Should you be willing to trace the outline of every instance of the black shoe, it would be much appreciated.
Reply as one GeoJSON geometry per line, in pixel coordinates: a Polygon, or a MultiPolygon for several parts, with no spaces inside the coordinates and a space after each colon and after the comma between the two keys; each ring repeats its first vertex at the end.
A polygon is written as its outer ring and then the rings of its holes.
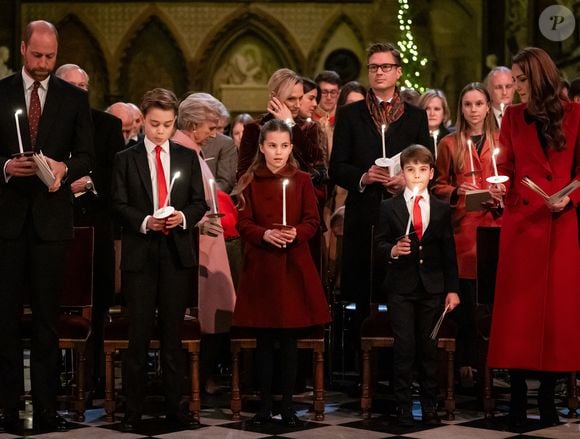
{"type": "Polygon", "coordinates": [[[520,411],[514,412],[510,411],[508,418],[509,426],[509,430],[519,430],[525,428],[527,425],[527,415],[525,411],[523,413],[520,411]]]}
{"type": "Polygon", "coordinates": [[[415,424],[410,409],[399,408],[397,411],[397,425],[401,427],[413,427],[415,424]]]}
{"type": "Polygon", "coordinates": [[[281,419],[282,417],[282,424],[288,427],[290,427],[294,428],[302,426],[302,423],[295,413],[289,413],[287,414],[282,414],[281,419]]]}
{"type": "Polygon", "coordinates": [[[17,428],[20,421],[19,416],[18,410],[6,410],[0,413],[0,433],[4,433],[12,431],[17,428]]]}
{"type": "Polygon", "coordinates": [[[442,424],[437,412],[437,411],[432,410],[434,411],[423,411],[422,416],[422,421],[423,425],[432,426],[437,426],[442,424]]]}
{"type": "Polygon", "coordinates": [[[140,420],[138,417],[127,416],[126,415],[121,422],[120,427],[120,431],[126,433],[135,432],[137,428],[137,426],[140,420]]]}
{"type": "Polygon", "coordinates": [[[271,422],[272,418],[270,414],[262,413],[257,413],[250,421],[251,424],[255,426],[262,426],[270,422],[271,422]]]}
{"type": "Polygon", "coordinates": [[[177,426],[183,430],[190,430],[198,428],[200,426],[200,422],[194,418],[188,413],[178,413],[176,414],[171,414],[166,416],[166,421],[171,424],[177,426]]]}
{"type": "Polygon", "coordinates": [[[63,432],[68,431],[69,427],[67,422],[64,418],[60,416],[54,411],[45,411],[38,415],[34,415],[33,420],[33,426],[35,430],[46,431],[52,431],[63,432]]]}
{"type": "Polygon", "coordinates": [[[541,427],[545,428],[560,425],[559,414],[555,407],[551,410],[540,410],[540,423],[541,427]]]}

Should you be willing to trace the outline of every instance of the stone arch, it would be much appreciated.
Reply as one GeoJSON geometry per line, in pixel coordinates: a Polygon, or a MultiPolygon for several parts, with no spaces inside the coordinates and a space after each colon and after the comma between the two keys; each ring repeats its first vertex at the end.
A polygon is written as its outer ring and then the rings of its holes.
{"type": "Polygon", "coordinates": [[[282,22],[261,10],[244,6],[226,17],[214,27],[215,31],[210,32],[208,38],[200,44],[198,54],[192,64],[198,67],[195,71],[193,83],[198,89],[216,93],[213,80],[221,66],[226,62],[232,48],[245,40],[258,45],[271,59],[272,68],[266,68],[266,77],[278,68],[287,67],[301,74],[304,69],[304,57],[298,45],[282,22]]]}
{"type": "Polygon", "coordinates": [[[108,105],[107,98],[109,94],[109,80],[106,60],[102,48],[97,39],[84,23],[75,14],[68,14],[56,25],[59,32],[59,42],[58,65],[70,63],[77,64],[87,72],[90,78],[90,91],[89,95],[92,108],[102,109],[108,105]]]}
{"type": "Polygon", "coordinates": [[[143,14],[142,19],[137,21],[130,31],[122,46],[123,47],[119,61],[118,76],[116,94],[117,99],[139,104],[145,91],[158,87],[166,88],[175,92],[178,97],[182,96],[188,88],[188,74],[184,52],[166,22],[158,15],[151,15],[143,14]]]}
{"type": "Polygon", "coordinates": [[[311,51],[308,57],[306,72],[312,76],[316,75],[322,57],[327,54],[324,52],[328,49],[328,45],[336,30],[342,25],[346,25],[353,34],[359,46],[358,51],[353,47],[344,47],[351,50],[360,56],[364,54],[365,38],[359,26],[349,16],[342,12],[337,12],[335,16],[330,18],[320,30],[316,39],[318,43],[311,51]]]}

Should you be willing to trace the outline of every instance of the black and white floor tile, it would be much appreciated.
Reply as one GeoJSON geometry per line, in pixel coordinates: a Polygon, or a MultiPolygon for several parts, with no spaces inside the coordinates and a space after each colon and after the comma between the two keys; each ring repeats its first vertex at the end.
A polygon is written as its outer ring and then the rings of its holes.
{"type": "MultiPolygon", "coordinates": [[[[527,438],[533,439],[550,438],[580,438],[580,419],[569,419],[563,416],[568,410],[560,405],[561,425],[549,428],[540,427],[536,408],[531,404],[528,411],[529,425],[520,431],[509,431],[506,415],[507,403],[500,399],[497,403],[498,411],[493,419],[485,419],[474,397],[458,395],[454,421],[445,421],[439,427],[426,427],[420,424],[420,410],[418,404],[414,408],[413,412],[417,422],[415,427],[404,429],[395,425],[393,418],[380,413],[392,404],[379,401],[375,402],[373,416],[368,420],[363,420],[358,411],[359,400],[334,390],[327,393],[325,420],[321,422],[315,421],[307,401],[310,396],[306,394],[296,398],[299,418],[305,423],[299,428],[289,428],[276,421],[262,427],[256,427],[247,421],[254,415],[251,411],[242,412],[242,421],[232,421],[228,403],[228,394],[217,397],[207,398],[204,402],[200,428],[189,431],[175,431],[160,418],[151,417],[144,420],[135,434],[124,434],[119,431],[120,419],[113,423],[104,422],[104,411],[98,402],[86,414],[86,421],[82,423],[71,422],[71,430],[66,433],[48,433],[38,432],[25,428],[31,426],[30,415],[26,412],[22,413],[22,428],[9,434],[0,434],[0,439],[18,438],[73,439],[159,438],[172,439],[198,438],[202,439],[252,439],[256,438],[319,439],[329,438],[338,439],[369,439],[392,438],[437,439],[454,439],[463,438],[486,439],[527,438]]],[[[254,405],[250,402],[244,406],[252,411],[254,405]]]]}

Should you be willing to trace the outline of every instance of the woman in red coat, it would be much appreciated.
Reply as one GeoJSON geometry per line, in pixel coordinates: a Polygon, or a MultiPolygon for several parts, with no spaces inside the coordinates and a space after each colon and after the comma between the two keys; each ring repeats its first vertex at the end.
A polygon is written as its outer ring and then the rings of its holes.
{"type": "Polygon", "coordinates": [[[498,158],[499,173],[511,177],[508,183],[492,188],[492,194],[497,198],[506,193],[494,306],[488,359],[489,367],[512,369],[512,395],[509,418],[514,426],[526,423],[526,387],[524,370],[543,371],[539,373],[541,384],[538,397],[541,423],[547,425],[555,425],[560,421],[554,403],[555,372],[580,371],[580,349],[570,341],[570,337],[580,333],[580,250],[578,244],[577,214],[575,208],[580,201],[580,189],[556,202],[549,202],[523,184],[521,178],[528,177],[550,195],[558,191],[575,179],[580,180],[580,105],[570,103],[561,92],[559,73],[554,63],[544,50],[526,47],[513,58],[512,72],[522,104],[508,107],[503,119],[500,137],[501,152],[498,158]]]}
{"type": "Polygon", "coordinates": [[[239,213],[238,227],[244,244],[243,268],[233,320],[236,326],[255,328],[257,341],[257,364],[260,378],[261,408],[252,421],[258,425],[269,421],[271,417],[272,401],[271,391],[273,374],[272,368],[274,344],[278,342],[280,346],[281,366],[279,377],[283,396],[281,411],[283,422],[291,427],[299,423],[292,406],[292,395],[295,382],[297,363],[297,339],[302,328],[329,323],[330,316],[322,285],[309,250],[308,242],[318,230],[319,218],[314,190],[309,174],[298,170],[292,157],[291,128],[284,122],[276,119],[268,122],[261,129],[258,154],[254,162],[240,180],[236,193],[241,195],[242,208],[239,213]],[[279,224],[289,224],[285,228],[279,224]]]}
{"type": "Polygon", "coordinates": [[[455,133],[446,136],[439,142],[437,160],[437,177],[434,192],[437,196],[448,201],[452,207],[454,234],[459,271],[461,304],[454,315],[460,326],[457,337],[457,356],[456,361],[462,377],[469,380],[473,378],[473,367],[475,363],[475,352],[474,348],[476,339],[475,317],[476,275],[476,232],[478,226],[493,226],[497,225],[494,213],[488,209],[476,211],[466,211],[466,192],[474,190],[486,190],[489,185],[485,179],[493,174],[491,156],[498,143],[498,135],[491,109],[490,97],[483,84],[475,82],[465,86],[460,94],[457,112],[458,116],[455,133]]]}

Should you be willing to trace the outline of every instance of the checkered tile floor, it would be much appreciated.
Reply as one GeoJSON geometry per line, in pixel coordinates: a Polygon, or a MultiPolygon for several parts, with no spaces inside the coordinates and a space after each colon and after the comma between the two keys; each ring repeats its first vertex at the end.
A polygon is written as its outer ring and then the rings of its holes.
{"type": "MultiPolygon", "coordinates": [[[[387,401],[376,400],[372,418],[367,421],[361,419],[358,410],[359,400],[331,390],[327,395],[326,416],[323,422],[314,422],[308,402],[309,394],[296,398],[298,414],[304,425],[299,428],[288,428],[277,422],[258,428],[251,425],[248,420],[253,415],[251,411],[242,413],[243,419],[239,422],[231,422],[231,413],[228,408],[228,394],[205,398],[200,428],[192,431],[172,431],[161,418],[146,418],[135,435],[119,433],[119,421],[112,423],[104,423],[104,411],[97,402],[96,408],[87,411],[85,423],[71,423],[71,430],[66,433],[50,433],[36,432],[26,428],[31,425],[30,417],[26,412],[22,414],[23,424],[21,429],[10,434],[0,434],[0,438],[19,438],[23,437],[85,439],[142,438],[149,437],[174,439],[187,438],[202,438],[207,439],[220,438],[237,439],[266,438],[302,438],[365,439],[392,438],[443,439],[466,438],[489,439],[518,438],[580,438],[580,420],[563,417],[567,410],[560,405],[561,425],[545,429],[540,428],[536,408],[531,404],[528,410],[529,425],[521,431],[509,431],[506,417],[507,401],[500,399],[496,402],[498,410],[493,420],[484,420],[479,404],[474,397],[458,395],[457,400],[456,420],[444,422],[443,426],[427,428],[421,425],[419,405],[414,407],[414,414],[417,422],[415,427],[405,429],[395,426],[393,418],[380,414],[392,409],[392,405],[387,401]]],[[[253,402],[249,401],[243,406],[249,410],[255,409],[253,402]]]]}

